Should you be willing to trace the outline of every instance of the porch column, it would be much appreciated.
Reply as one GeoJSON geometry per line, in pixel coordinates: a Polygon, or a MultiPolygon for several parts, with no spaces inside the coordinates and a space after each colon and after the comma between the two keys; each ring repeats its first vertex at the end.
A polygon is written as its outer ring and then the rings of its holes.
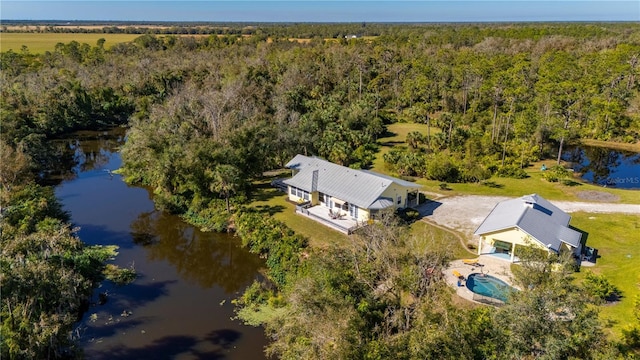
{"type": "Polygon", "coordinates": [[[482,249],[483,237],[480,237],[478,245],[478,255],[481,255],[482,253],[482,249]]]}
{"type": "Polygon", "coordinates": [[[512,243],[511,254],[511,262],[513,263],[515,259],[515,248],[516,244],[514,243],[512,243]]]}

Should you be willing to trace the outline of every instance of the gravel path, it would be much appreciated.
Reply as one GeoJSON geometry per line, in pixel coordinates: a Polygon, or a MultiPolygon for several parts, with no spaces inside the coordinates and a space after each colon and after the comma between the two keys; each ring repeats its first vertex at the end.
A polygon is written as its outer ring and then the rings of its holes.
{"type": "MultiPolygon", "coordinates": [[[[466,196],[456,196],[444,198],[421,205],[419,209],[420,213],[428,220],[449,228],[460,231],[470,239],[473,233],[495,206],[498,202],[509,199],[509,197],[465,195],[466,196]]],[[[559,201],[552,201],[552,203],[564,211],[571,213],[572,212],[583,211],[591,213],[613,213],[640,214],[640,204],[626,204],[559,201]]]]}

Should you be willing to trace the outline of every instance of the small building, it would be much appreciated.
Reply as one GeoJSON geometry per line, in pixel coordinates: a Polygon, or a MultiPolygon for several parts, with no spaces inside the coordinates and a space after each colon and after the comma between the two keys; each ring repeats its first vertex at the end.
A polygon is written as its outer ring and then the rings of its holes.
{"type": "Polygon", "coordinates": [[[500,254],[514,262],[516,246],[533,246],[557,253],[568,251],[579,257],[582,250],[581,233],[569,227],[570,216],[550,202],[535,194],[499,202],[478,228],[474,234],[480,237],[478,245],[478,254],[500,254]]]}
{"type": "MultiPolygon", "coordinates": [[[[353,169],[335,164],[320,158],[297,155],[284,166],[293,170],[293,176],[283,181],[287,186],[289,200],[301,204],[305,204],[304,209],[298,209],[306,215],[315,214],[327,220],[349,219],[352,223],[343,223],[356,226],[374,218],[378,211],[389,208],[404,208],[418,205],[420,185],[411,182],[369,171],[353,169]]],[[[347,226],[348,230],[354,226],[347,226]]]]}

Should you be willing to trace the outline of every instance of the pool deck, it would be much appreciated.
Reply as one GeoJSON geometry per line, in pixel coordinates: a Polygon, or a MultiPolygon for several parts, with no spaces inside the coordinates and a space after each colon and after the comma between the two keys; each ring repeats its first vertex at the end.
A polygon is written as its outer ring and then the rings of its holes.
{"type": "Polygon", "coordinates": [[[482,255],[476,258],[472,257],[468,259],[478,259],[478,264],[474,265],[466,264],[461,260],[455,260],[451,262],[449,267],[445,272],[445,278],[448,284],[455,288],[457,295],[467,300],[478,303],[473,300],[473,293],[465,286],[463,281],[462,286],[458,286],[458,278],[454,275],[454,271],[458,272],[466,279],[470,273],[484,273],[495,277],[504,281],[513,287],[512,275],[510,268],[511,263],[507,260],[502,259],[498,257],[488,254],[482,255]]]}

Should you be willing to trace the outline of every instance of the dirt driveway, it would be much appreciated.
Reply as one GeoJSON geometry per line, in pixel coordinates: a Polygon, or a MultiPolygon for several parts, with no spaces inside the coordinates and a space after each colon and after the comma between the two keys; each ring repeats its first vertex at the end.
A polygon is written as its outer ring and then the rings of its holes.
{"type": "MultiPolygon", "coordinates": [[[[509,199],[508,197],[465,195],[442,198],[426,203],[420,206],[419,210],[425,219],[446,227],[456,230],[466,235],[466,239],[471,239],[473,233],[495,206],[498,202],[509,199]]],[[[591,213],[615,213],[640,214],[640,204],[626,204],[579,202],[559,201],[552,201],[552,203],[564,211],[569,212],[585,211],[591,213]]]]}

